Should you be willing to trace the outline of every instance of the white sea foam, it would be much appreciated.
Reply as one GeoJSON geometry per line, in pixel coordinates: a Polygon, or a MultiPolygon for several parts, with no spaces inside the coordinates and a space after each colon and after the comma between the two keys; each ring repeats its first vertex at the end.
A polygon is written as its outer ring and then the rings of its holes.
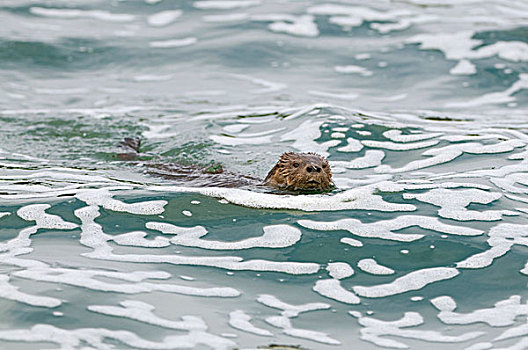
{"type": "Polygon", "coordinates": [[[158,13],[151,15],[147,18],[147,23],[152,26],[157,27],[165,26],[173,22],[182,15],[182,11],[180,10],[168,10],[166,11],[158,12],[158,13]]]}
{"type": "Polygon", "coordinates": [[[395,129],[384,131],[383,136],[395,142],[399,142],[406,143],[411,142],[422,141],[441,136],[444,133],[423,133],[403,134],[401,130],[395,129]]]}
{"type": "Polygon", "coordinates": [[[482,332],[470,332],[459,335],[460,336],[445,335],[437,331],[414,329],[401,329],[403,328],[416,327],[424,323],[423,317],[418,312],[406,312],[401,319],[393,321],[385,321],[366,316],[362,317],[358,317],[358,322],[363,328],[360,330],[361,334],[361,339],[383,347],[403,349],[410,347],[406,344],[392,339],[384,338],[387,336],[393,336],[411,339],[416,339],[431,342],[451,343],[462,342],[476,338],[486,333],[482,332]]]}
{"type": "MultiPolygon", "coordinates": [[[[230,203],[257,208],[296,209],[306,211],[357,209],[385,211],[412,211],[416,209],[414,205],[393,203],[384,201],[382,197],[372,193],[376,192],[383,183],[360,187],[344,191],[331,196],[325,195],[279,195],[263,193],[256,193],[252,191],[237,189],[211,188],[193,188],[166,186],[149,186],[148,189],[155,191],[161,191],[190,192],[199,193],[210,196],[224,198],[230,203]]],[[[392,189],[388,187],[384,189],[391,193],[392,189]]]]}
{"type": "Polygon", "coordinates": [[[301,313],[311,311],[329,309],[330,305],[323,303],[311,303],[299,305],[293,305],[281,301],[273,295],[260,295],[257,299],[258,302],[270,307],[283,310],[280,316],[272,316],[265,318],[266,322],[278,328],[282,328],[284,333],[291,336],[308,339],[326,344],[339,345],[340,342],[330,337],[325,333],[304,329],[294,328],[291,323],[290,319],[297,317],[301,313]]]}
{"type": "Polygon", "coordinates": [[[438,144],[438,140],[427,141],[410,143],[397,143],[386,141],[366,140],[361,141],[363,145],[372,148],[381,148],[389,150],[398,151],[403,151],[419,149],[431,147],[438,144]]]}
{"type": "Polygon", "coordinates": [[[39,94],[60,95],[80,94],[84,94],[89,93],[89,90],[85,88],[67,88],[63,89],[47,88],[35,88],[35,92],[39,94]]]}
{"type": "Polygon", "coordinates": [[[0,212],[0,218],[5,217],[3,216],[7,216],[11,214],[10,212],[0,212]]]}
{"type": "Polygon", "coordinates": [[[182,316],[180,321],[174,321],[162,318],[154,314],[155,307],[144,302],[133,300],[127,300],[120,303],[120,306],[92,305],[88,306],[88,310],[96,313],[130,319],[149,324],[166,328],[180,330],[188,331],[188,335],[170,336],[171,341],[173,348],[180,347],[193,348],[199,345],[205,345],[214,349],[228,349],[237,345],[231,341],[207,332],[207,325],[201,318],[194,316],[182,316]]]}
{"type": "Polygon", "coordinates": [[[473,65],[470,61],[463,59],[465,60],[460,60],[455,67],[454,67],[450,70],[450,74],[457,75],[472,75],[477,73],[476,68],[474,64],[473,65]]]}
{"type": "MultiPolygon", "coordinates": [[[[75,211],[75,215],[81,219],[82,223],[81,244],[85,245],[92,248],[92,252],[81,254],[84,256],[96,259],[125,262],[168,263],[178,265],[208,266],[232,270],[272,271],[293,274],[315,274],[319,269],[319,265],[315,263],[281,262],[262,260],[254,260],[242,261],[243,259],[239,257],[229,256],[222,257],[169,255],[147,254],[122,254],[118,255],[112,253],[112,247],[108,245],[107,241],[112,240],[112,236],[104,233],[101,226],[93,220],[99,216],[99,210],[97,206],[88,206],[75,211]]],[[[185,232],[186,228],[179,228],[175,226],[162,223],[158,223],[155,225],[164,225],[169,229],[180,230],[176,233],[185,232]]],[[[197,227],[189,230],[204,230],[204,228],[197,227]]],[[[192,288],[188,289],[182,287],[181,291],[186,290],[192,292],[192,288]]],[[[155,288],[160,288],[158,284],[155,288]]]]}
{"type": "Polygon", "coordinates": [[[105,209],[120,212],[125,212],[142,215],[156,215],[164,213],[164,207],[168,202],[163,200],[151,201],[145,201],[131,204],[120,201],[113,198],[113,193],[105,189],[98,189],[94,190],[79,190],[75,197],[89,205],[94,205],[101,206],[105,209]]]}
{"type": "Polygon", "coordinates": [[[184,286],[173,284],[159,284],[143,281],[146,279],[166,279],[171,276],[164,272],[146,272],[142,271],[126,272],[118,272],[102,270],[84,270],[60,268],[33,268],[14,272],[14,276],[41,282],[60,283],[89,289],[99,291],[113,292],[129,294],[158,291],[188,295],[211,297],[235,297],[240,295],[239,291],[233,288],[227,287],[221,287],[203,288],[184,286]],[[107,279],[121,281],[117,283],[103,282],[96,277],[103,277],[107,279]],[[122,281],[132,282],[134,283],[126,283],[122,281]]]}
{"type": "Polygon", "coordinates": [[[113,236],[112,239],[115,242],[120,245],[130,246],[147,247],[154,248],[165,247],[170,246],[170,240],[164,237],[156,237],[152,240],[146,239],[147,233],[140,231],[136,231],[113,236]]]}
{"type": "Polygon", "coordinates": [[[484,204],[489,204],[501,198],[502,194],[495,192],[491,192],[475,189],[452,190],[441,188],[437,188],[421,194],[406,193],[402,196],[406,199],[416,199],[423,202],[432,204],[439,207],[438,214],[442,217],[462,221],[478,220],[483,221],[493,221],[502,219],[503,215],[517,215],[517,213],[509,210],[469,210],[465,208],[473,203],[484,204]]]}
{"type": "Polygon", "coordinates": [[[314,291],[323,296],[328,298],[348,304],[360,304],[360,298],[355,294],[343,288],[339,280],[337,279],[324,279],[317,281],[313,288],[314,291]]]}
{"type": "Polygon", "coordinates": [[[229,313],[229,325],[236,329],[238,329],[250,333],[263,336],[274,336],[271,332],[265,329],[259,328],[250,323],[251,317],[245,313],[241,310],[236,310],[229,313]]]}
{"type": "Polygon", "coordinates": [[[297,317],[302,313],[312,311],[329,309],[331,305],[324,303],[311,303],[296,305],[291,304],[284,302],[280,300],[276,297],[272,295],[266,294],[261,294],[257,299],[258,302],[272,308],[278,309],[282,310],[282,316],[289,318],[293,318],[297,317]]]}
{"type": "Polygon", "coordinates": [[[332,133],[331,133],[330,137],[336,139],[341,139],[346,137],[346,134],[344,133],[338,132],[334,132],[332,133]]]}
{"type": "Polygon", "coordinates": [[[354,65],[348,65],[344,66],[335,66],[334,69],[336,72],[346,74],[358,74],[364,76],[369,76],[373,75],[373,72],[363,67],[354,65]]]}
{"type": "Polygon", "coordinates": [[[131,78],[135,81],[140,82],[151,82],[164,81],[168,81],[174,78],[173,74],[158,75],[150,74],[146,74],[142,75],[138,75],[131,78]]]}
{"type": "Polygon", "coordinates": [[[248,19],[249,15],[246,13],[230,13],[232,14],[213,15],[203,16],[202,19],[205,22],[230,22],[243,21],[248,19]]]}
{"type": "Polygon", "coordinates": [[[155,48],[169,48],[182,47],[191,45],[195,44],[198,40],[194,37],[186,37],[188,38],[178,39],[174,39],[159,41],[151,41],[149,44],[150,47],[155,48]]]}
{"type": "Polygon", "coordinates": [[[265,15],[253,15],[250,20],[257,21],[273,22],[268,26],[271,31],[280,33],[284,33],[296,36],[313,37],[317,37],[319,34],[319,29],[314,21],[314,17],[310,15],[295,16],[286,14],[269,14],[265,15]]]}
{"type": "Polygon", "coordinates": [[[232,242],[227,242],[200,239],[207,234],[207,231],[200,226],[188,229],[175,226],[171,224],[148,222],[146,228],[158,230],[164,233],[173,234],[177,235],[169,240],[174,244],[178,245],[203,248],[205,249],[226,250],[238,250],[258,247],[275,248],[279,248],[288,247],[293,245],[301,239],[301,231],[294,227],[287,225],[272,225],[263,227],[264,234],[262,236],[249,238],[240,241],[232,242]]]}
{"type": "Polygon", "coordinates": [[[239,137],[239,135],[235,136],[216,135],[212,135],[208,137],[213,141],[219,144],[230,146],[249,145],[267,144],[270,143],[273,136],[271,135],[267,136],[255,137],[239,137]]]}
{"type": "Polygon", "coordinates": [[[326,269],[329,272],[330,276],[338,280],[350,277],[354,274],[354,270],[353,269],[349,264],[342,262],[331,262],[333,263],[329,263],[326,269]]]}
{"type": "MultiPolygon", "coordinates": [[[[487,241],[491,249],[489,249],[471,256],[462,261],[457,263],[457,268],[483,268],[491,265],[494,259],[496,259],[506,254],[514,244],[528,246],[527,234],[524,228],[526,225],[518,224],[501,223],[501,224],[491,228],[488,234],[489,237],[487,241]]],[[[524,274],[528,274],[528,263],[527,266],[520,272],[524,274]]]]}
{"type": "Polygon", "coordinates": [[[8,275],[0,275],[0,298],[2,298],[15,301],[34,306],[45,307],[51,308],[56,307],[62,304],[61,300],[55,298],[42,296],[38,296],[26,293],[19,291],[19,287],[16,287],[9,283],[10,279],[8,275]]]}
{"type": "Polygon", "coordinates": [[[74,229],[78,227],[78,225],[73,223],[64,221],[61,217],[44,212],[52,206],[48,204],[34,204],[32,205],[28,205],[21,208],[17,211],[17,215],[21,218],[27,221],[35,221],[36,228],[51,229],[56,229],[69,230],[74,229]]]}
{"type": "Polygon", "coordinates": [[[339,230],[346,230],[355,235],[368,238],[378,238],[404,242],[409,242],[417,240],[424,236],[421,234],[409,234],[393,232],[409,227],[417,226],[429,230],[456,235],[466,235],[470,236],[481,235],[483,231],[461,226],[449,225],[443,223],[437,218],[427,216],[407,215],[401,215],[393,219],[368,223],[363,223],[356,219],[343,219],[331,222],[319,222],[311,220],[299,220],[298,222],[301,226],[312,229],[328,231],[339,230]]]}
{"type": "MultiPolygon", "coordinates": [[[[347,29],[361,25],[365,21],[394,21],[399,14],[408,14],[408,12],[402,12],[394,11],[382,12],[369,7],[357,6],[346,6],[335,4],[323,4],[308,8],[307,12],[311,14],[332,16],[329,21],[332,23],[340,25],[347,29]]],[[[379,29],[383,27],[373,28],[374,29],[379,29]]]]}
{"type": "Polygon", "coordinates": [[[226,10],[230,9],[243,8],[255,6],[260,4],[262,2],[259,0],[208,0],[204,1],[194,1],[193,6],[199,9],[215,9],[226,10]]]}
{"type": "Polygon", "coordinates": [[[323,156],[329,156],[328,148],[338,145],[342,141],[336,140],[330,140],[323,143],[317,143],[315,140],[321,136],[320,126],[325,122],[321,121],[311,120],[306,120],[296,128],[281,136],[281,141],[293,140],[295,142],[290,146],[302,152],[315,152],[320,154],[323,156]]]}
{"type": "Polygon", "coordinates": [[[394,270],[388,267],[381,265],[373,259],[371,258],[367,258],[365,259],[361,259],[357,264],[359,268],[363,271],[371,274],[380,275],[388,275],[393,274],[396,272],[394,270]]]}
{"type": "Polygon", "coordinates": [[[356,158],[352,160],[348,161],[330,161],[332,167],[340,168],[357,169],[362,169],[374,167],[381,165],[381,163],[385,156],[385,152],[378,150],[367,150],[363,157],[356,158]]]}
{"type": "Polygon", "coordinates": [[[437,147],[424,152],[421,154],[429,158],[412,161],[400,168],[393,168],[386,164],[377,167],[375,171],[382,173],[398,173],[407,172],[446,163],[455,159],[465,153],[472,154],[492,154],[510,152],[519,147],[525,146],[525,143],[519,140],[509,140],[493,144],[484,144],[473,142],[449,145],[442,147],[437,147]]]}
{"type": "Polygon", "coordinates": [[[353,138],[347,138],[347,145],[339,148],[337,148],[338,153],[339,152],[358,152],[363,148],[363,144],[358,140],[353,138]]]}
{"type": "Polygon", "coordinates": [[[460,313],[454,312],[457,306],[454,300],[448,296],[443,296],[432,299],[431,302],[439,311],[438,318],[446,324],[470,324],[479,322],[486,323],[490,326],[495,327],[501,327],[513,325],[517,317],[522,316],[528,316],[528,304],[521,304],[521,297],[518,295],[514,295],[509,298],[495,303],[494,308],[489,308],[479,309],[469,313],[460,313]]]}
{"type": "Polygon", "coordinates": [[[111,13],[106,11],[94,10],[64,9],[60,9],[37,7],[31,7],[29,10],[31,14],[45,17],[62,18],[67,19],[84,18],[88,18],[114,22],[130,22],[135,19],[135,15],[125,14],[119,14],[111,13]]]}
{"type": "Polygon", "coordinates": [[[45,324],[37,324],[29,329],[18,329],[4,330],[0,331],[0,340],[22,342],[45,343],[51,343],[56,344],[63,349],[85,348],[88,346],[91,348],[108,348],[108,340],[114,344],[123,344],[127,347],[139,349],[169,349],[194,347],[193,344],[206,344],[216,350],[226,350],[231,348],[235,345],[232,341],[216,336],[212,335],[205,337],[203,332],[191,335],[172,335],[164,337],[160,342],[151,341],[144,339],[129,331],[121,330],[111,330],[103,328],[90,328],[64,329],[45,324]]]}
{"type": "Polygon", "coordinates": [[[403,276],[396,278],[393,282],[385,284],[370,286],[356,286],[352,289],[360,296],[371,298],[379,298],[404,293],[413,290],[418,290],[432,283],[456,277],[460,273],[456,268],[436,267],[434,268],[428,268],[411,272],[403,276]]]}
{"type": "Polygon", "coordinates": [[[346,244],[347,244],[354,247],[362,247],[363,245],[364,244],[360,241],[352,238],[346,237],[342,238],[341,238],[340,242],[346,244]]]}

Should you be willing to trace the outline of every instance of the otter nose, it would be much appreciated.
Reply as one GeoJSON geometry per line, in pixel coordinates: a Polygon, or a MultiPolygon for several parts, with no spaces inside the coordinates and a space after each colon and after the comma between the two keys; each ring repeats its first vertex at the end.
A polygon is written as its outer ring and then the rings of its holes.
{"type": "Polygon", "coordinates": [[[313,171],[318,172],[318,173],[321,172],[321,167],[320,167],[316,165],[309,165],[306,169],[309,173],[313,171]]]}

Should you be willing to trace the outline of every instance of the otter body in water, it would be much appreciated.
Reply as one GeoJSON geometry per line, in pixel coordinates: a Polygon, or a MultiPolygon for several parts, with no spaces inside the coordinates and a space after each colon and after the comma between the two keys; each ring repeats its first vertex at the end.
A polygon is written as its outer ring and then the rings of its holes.
{"type": "MultiPolygon", "coordinates": [[[[335,187],[332,178],[332,173],[328,161],[323,157],[314,153],[300,153],[288,152],[283,154],[278,161],[263,180],[250,176],[233,173],[226,171],[219,165],[214,165],[207,167],[200,167],[192,165],[172,164],[167,164],[148,162],[142,163],[148,168],[147,173],[190,185],[213,187],[257,187],[268,186],[281,191],[304,192],[327,192],[335,187]]],[[[126,152],[118,154],[118,158],[124,160],[136,160],[139,156],[140,139],[126,138],[120,144],[126,152]]]]}

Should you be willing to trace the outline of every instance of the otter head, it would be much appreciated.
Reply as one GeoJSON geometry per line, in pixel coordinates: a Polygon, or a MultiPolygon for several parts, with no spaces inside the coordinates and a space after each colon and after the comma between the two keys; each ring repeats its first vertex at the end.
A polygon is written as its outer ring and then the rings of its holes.
{"type": "Polygon", "coordinates": [[[284,190],[301,191],[305,190],[324,191],[330,190],[335,186],[332,181],[332,173],[328,161],[323,157],[314,153],[297,153],[289,152],[283,154],[264,180],[264,184],[280,189],[284,190]]]}

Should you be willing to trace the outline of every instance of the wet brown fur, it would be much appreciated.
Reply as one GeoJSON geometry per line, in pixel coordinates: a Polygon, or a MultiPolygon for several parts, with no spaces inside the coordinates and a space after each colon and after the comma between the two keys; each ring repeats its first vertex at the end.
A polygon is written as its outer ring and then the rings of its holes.
{"type": "Polygon", "coordinates": [[[331,189],[335,186],[332,181],[332,174],[330,166],[327,160],[323,157],[315,153],[300,153],[288,152],[281,155],[279,160],[264,179],[264,185],[268,185],[281,190],[298,191],[310,190],[321,191],[326,191],[331,189]]]}
{"type": "MultiPolygon", "coordinates": [[[[332,181],[332,173],[328,161],[323,157],[315,153],[300,153],[288,152],[283,154],[262,182],[258,179],[252,177],[232,173],[224,171],[221,166],[203,168],[191,165],[154,163],[150,162],[144,163],[150,174],[175,181],[198,186],[231,187],[243,187],[259,185],[270,186],[276,189],[288,191],[328,191],[335,187],[332,181]]],[[[120,144],[124,152],[117,155],[120,160],[133,160],[139,157],[140,140],[135,138],[125,138],[120,144]]]]}

